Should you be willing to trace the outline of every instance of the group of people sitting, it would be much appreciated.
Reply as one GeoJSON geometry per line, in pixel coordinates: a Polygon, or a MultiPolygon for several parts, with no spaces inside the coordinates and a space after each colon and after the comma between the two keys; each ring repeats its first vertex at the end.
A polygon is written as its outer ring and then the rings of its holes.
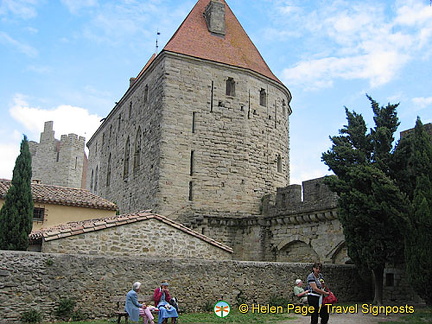
{"type": "Polygon", "coordinates": [[[125,310],[128,314],[131,321],[138,322],[140,317],[143,317],[144,324],[154,324],[154,317],[152,312],[157,311],[159,312],[158,319],[158,324],[167,323],[169,317],[172,319],[172,323],[175,324],[178,317],[178,305],[176,300],[170,296],[168,287],[169,285],[167,281],[163,281],[158,288],[155,289],[153,295],[154,306],[139,302],[138,294],[141,290],[141,282],[136,282],[134,283],[131,290],[126,294],[125,310]]]}

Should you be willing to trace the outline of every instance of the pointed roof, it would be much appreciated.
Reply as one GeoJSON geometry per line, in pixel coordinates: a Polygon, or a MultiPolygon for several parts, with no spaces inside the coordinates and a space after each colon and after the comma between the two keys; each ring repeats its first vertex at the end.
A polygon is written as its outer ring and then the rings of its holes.
{"type": "Polygon", "coordinates": [[[205,18],[203,14],[207,6],[211,0],[198,0],[195,6],[166,45],[163,51],[168,51],[226,64],[243,68],[248,69],[261,74],[279,83],[283,84],[272,72],[251,40],[227,4],[224,0],[218,0],[225,5],[225,24],[226,31],[224,36],[213,34],[208,30],[205,18]]]}

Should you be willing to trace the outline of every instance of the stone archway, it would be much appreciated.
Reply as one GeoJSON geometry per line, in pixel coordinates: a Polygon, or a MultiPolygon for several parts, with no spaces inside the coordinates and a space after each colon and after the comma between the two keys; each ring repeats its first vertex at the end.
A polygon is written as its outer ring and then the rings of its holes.
{"type": "Polygon", "coordinates": [[[333,264],[348,264],[352,263],[352,262],[348,255],[346,243],[345,241],[340,241],[335,247],[329,254],[329,258],[330,258],[333,264]]]}
{"type": "Polygon", "coordinates": [[[307,262],[309,263],[314,261],[319,260],[319,256],[311,246],[300,240],[294,240],[287,243],[282,246],[277,250],[276,257],[276,262],[307,262]]]}

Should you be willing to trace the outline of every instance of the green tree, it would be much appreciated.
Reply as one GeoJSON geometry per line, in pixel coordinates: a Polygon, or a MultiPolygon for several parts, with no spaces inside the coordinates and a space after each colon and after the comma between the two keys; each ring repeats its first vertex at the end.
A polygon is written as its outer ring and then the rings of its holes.
{"type": "Polygon", "coordinates": [[[32,174],[31,165],[31,157],[27,137],[25,136],[21,143],[20,153],[16,160],[12,178],[11,185],[5,197],[5,202],[0,211],[0,249],[7,250],[27,250],[29,243],[28,236],[32,230],[33,210],[33,203],[31,191],[31,178],[32,174]]]}
{"type": "Polygon", "coordinates": [[[331,149],[322,154],[322,161],[336,174],[326,178],[326,184],[339,195],[338,210],[338,217],[342,224],[349,256],[361,271],[366,269],[373,274],[375,291],[374,302],[382,305],[383,289],[383,274],[386,263],[396,263],[403,253],[403,216],[407,209],[408,204],[405,197],[391,177],[390,167],[392,159],[392,143],[394,139],[394,134],[399,124],[396,112],[397,105],[392,104],[382,107],[368,95],[374,114],[375,127],[368,132],[363,116],[345,109],[348,123],[340,132],[339,136],[330,137],[333,144],[331,149]]]}
{"type": "Polygon", "coordinates": [[[399,142],[394,153],[394,173],[400,187],[406,192],[412,203],[410,212],[407,219],[407,225],[405,228],[405,255],[406,271],[409,281],[414,289],[425,301],[428,305],[432,305],[432,291],[425,289],[429,283],[429,279],[432,267],[432,250],[429,243],[432,242],[432,139],[426,132],[419,118],[418,118],[413,132],[403,137],[399,142]]]}

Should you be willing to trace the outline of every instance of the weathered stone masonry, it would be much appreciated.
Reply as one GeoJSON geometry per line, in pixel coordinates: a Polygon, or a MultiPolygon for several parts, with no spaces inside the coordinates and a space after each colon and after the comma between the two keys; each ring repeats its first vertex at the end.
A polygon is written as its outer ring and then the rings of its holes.
{"type": "Polygon", "coordinates": [[[137,78],[133,78],[129,88],[89,141],[89,174],[87,186],[92,191],[117,203],[122,213],[146,209],[186,222],[205,213],[220,215],[228,214],[243,216],[258,215],[262,196],[289,184],[289,122],[291,94],[287,88],[273,75],[225,2],[199,1],[185,23],[195,31],[186,37],[188,42],[196,42],[188,48],[203,46],[195,53],[189,53],[183,41],[176,42],[176,37],[183,37],[191,31],[188,27],[175,34],[161,53],[151,58],[137,78]],[[197,46],[196,33],[200,33],[211,43],[197,46]],[[230,62],[234,59],[246,60],[246,63],[230,62]],[[203,15],[204,11],[208,20],[208,30],[203,15]],[[215,53],[219,53],[216,58],[207,58],[215,53]],[[224,34],[222,38],[213,33],[224,34]]]}
{"type": "Polygon", "coordinates": [[[65,224],[51,229],[32,233],[30,237],[32,242],[41,244],[41,251],[51,253],[63,253],[120,256],[136,256],[155,257],[167,255],[171,258],[179,258],[228,259],[232,259],[232,252],[231,248],[160,215],[143,212],[135,214],[117,216],[108,218],[82,221],[65,224]]]}
{"type": "Polygon", "coordinates": [[[39,143],[32,141],[29,142],[29,146],[32,157],[32,179],[41,181],[43,184],[54,185],[77,188],[85,188],[86,182],[85,180],[87,168],[87,157],[84,150],[85,146],[85,138],[75,134],[61,135],[60,141],[54,138],[53,121],[47,121],[44,126],[44,130],[41,134],[39,143]]]}
{"type": "MultiPolygon", "coordinates": [[[[39,309],[43,314],[44,320],[53,319],[56,306],[61,298],[74,298],[77,302],[77,307],[92,318],[112,315],[112,297],[117,296],[124,296],[136,280],[143,283],[142,294],[151,294],[162,279],[168,279],[171,285],[170,289],[179,300],[182,308],[187,311],[203,310],[207,303],[213,304],[220,300],[224,300],[233,305],[241,301],[249,304],[256,303],[268,303],[272,295],[282,296],[286,298],[292,298],[291,285],[298,278],[304,278],[311,271],[310,264],[302,264],[207,260],[190,259],[174,259],[168,260],[140,257],[100,256],[0,251],[0,315],[4,323],[18,322],[23,309],[39,309]]],[[[359,280],[356,270],[350,266],[340,266],[328,265],[324,270],[326,278],[341,301],[366,301],[370,294],[368,287],[359,280]]]]}
{"type": "Polygon", "coordinates": [[[234,258],[244,260],[254,260],[296,262],[312,262],[319,260],[328,263],[345,264],[348,260],[342,227],[337,218],[337,196],[324,185],[322,178],[302,182],[303,186],[293,185],[278,189],[276,195],[266,195],[262,201],[262,215],[243,218],[233,217],[229,214],[222,216],[206,215],[193,221],[189,224],[192,228],[233,247],[234,253],[234,258]]]}

